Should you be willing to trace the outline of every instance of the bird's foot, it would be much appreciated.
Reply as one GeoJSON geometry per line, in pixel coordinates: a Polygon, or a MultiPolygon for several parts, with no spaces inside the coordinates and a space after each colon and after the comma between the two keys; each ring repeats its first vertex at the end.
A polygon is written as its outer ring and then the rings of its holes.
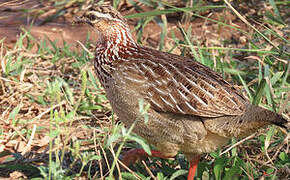
{"type": "Polygon", "coordinates": [[[198,156],[196,157],[192,159],[191,158],[190,165],[190,166],[188,174],[187,180],[194,180],[195,173],[198,166],[199,160],[200,160],[200,156],[198,156]]]}

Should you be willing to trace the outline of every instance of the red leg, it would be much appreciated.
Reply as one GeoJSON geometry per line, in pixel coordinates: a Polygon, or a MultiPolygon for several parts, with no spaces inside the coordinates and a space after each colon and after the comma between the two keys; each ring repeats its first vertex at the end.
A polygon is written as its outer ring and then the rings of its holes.
{"type": "MultiPolygon", "coordinates": [[[[123,155],[122,161],[126,166],[130,166],[130,165],[135,163],[137,161],[141,159],[144,159],[149,156],[143,149],[133,149],[128,151],[124,154],[123,155]]],[[[151,157],[157,157],[162,158],[164,159],[169,158],[171,157],[164,156],[161,152],[153,150],[151,152],[151,157]]]]}
{"type": "Polygon", "coordinates": [[[195,173],[197,168],[200,157],[201,156],[199,156],[195,158],[190,161],[190,166],[188,175],[187,180],[194,180],[195,173]]]}

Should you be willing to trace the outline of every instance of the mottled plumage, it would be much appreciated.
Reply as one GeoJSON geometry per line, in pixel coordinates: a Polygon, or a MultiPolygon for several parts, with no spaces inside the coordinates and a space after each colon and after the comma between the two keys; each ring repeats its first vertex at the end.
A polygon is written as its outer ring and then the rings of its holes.
{"type": "Polygon", "coordinates": [[[143,137],[150,143],[155,145],[164,157],[173,157],[179,151],[183,152],[191,162],[202,153],[211,152],[226,144],[231,137],[239,137],[247,135],[268,124],[272,123],[283,125],[287,121],[282,116],[270,111],[250,104],[248,100],[244,98],[234,86],[225,81],[220,75],[207,67],[189,58],[159,51],[136,44],[131,35],[126,21],[121,14],[109,6],[91,6],[82,16],[78,18],[77,22],[85,22],[91,25],[93,29],[99,33],[99,38],[96,43],[96,48],[94,64],[97,75],[105,89],[113,109],[124,124],[129,127],[136,121],[134,132],[143,137]],[[149,123],[144,123],[144,117],[139,111],[138,101],[142,99],[151,106],[148,111],[149,123]]]}

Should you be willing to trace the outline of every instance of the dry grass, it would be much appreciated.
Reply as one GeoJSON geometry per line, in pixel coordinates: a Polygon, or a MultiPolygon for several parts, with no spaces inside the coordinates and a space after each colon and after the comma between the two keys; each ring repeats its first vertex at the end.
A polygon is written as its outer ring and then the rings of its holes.
{"type": "MultiPolygon", "coordinates": [[[[110,106],[89,62],[92,56],[80,47],[72,47],[68,44],[32,38],[30,32],[22,31],[16,42],[8,47],[7,41],[1,42],[0,57],[0,176],[17,178],[24,177],[65,178],[88,177],[101,179],[109,176],[112,164],[116,163],[115,172],[110,174],[125,178],[137,179],[154,178],[163,179],[178,176],[182,179],[186,173],[187,165],[182,154],[178,155],[177,160],[149,159],[129,169],[116,161],[120,147],[127,149],[141,145],[133,141],[112,113],[110,106]]],[[[245,94],[253,96],[251,100],[255,100],[263,77],[270,79],[272,84],[264,87],[261,102],[265,107],[278,110],[289,118],[289,52],[280,53],[270,44],[250,27],[246,25],[228,9],[215,9],[199,12],[204,18],[189,19],[190,15],[183,11],[176,13],[172,16],[157,16],[144,27],[144,22],[151,18],[150,13],[143,19],[134,19],[129,21],[131,27],[137,27],[134,33],[136,38],[145,45],[188,56],[197,57],[199,61],[222,73],[227,78],[248,89],[245,94]],[[216,19],[219,23],[213,21],[207,18],[216,19]],[[176,21],[181,21],[180,27],[176,21]],[[222,25],[224,22],[230,27],[222,25]],[[180,31],[182,26],[184,34],[180,31]],[[235,52],[232,48],[237,48],[235,52]]],[[[240,143],[233,139],[229,145],[221,150],[204,156],[199,167],[198,177],[207,179],[222,178],[254,179],[259,178],[278,179],[289,178],[289,133],[282,131],[278,128],[271,126],[249,137],[246,142],[240,143]]],[[[280,51],[285,44],[284,27],[267,21],[266,16],[261,16],[262,24],[249,22],[265,35],[280,51]],[[277,35],[269,32],[267,27],[271,27],[277,35]]],[[[58,6],[51,4],[55,9],[40,9],[45,11],[40,22],[44,27],[48,20],[57,22],[64,17],[68,19],[88,2],[79,5],[77,2],[58,6]],[[65,14],[59,15],[57,19],[46,19],[57,12],[69,9],[65,14]]],[[[272,5],[262,1],[264,8],[257,10],[253,7],[254,12],[242,2],[240,6],[251,13],[248,17],[270,10],[275,15],[272,5]]],[[[125,14],[133,14],[138,9],[122,0],[118,6],[125,14]]],[[[136,5],[148,11],[163,9],[153,2],[151,7],[140,3],[136,5]]],[[[88,42],[83,42],[85,47],[93,51],[93,45],[88,42]]],[[[284,8],[279,8],[282,17],[284,8]]],[[[189,0],[186,6],[191,5],[189,0]]],[[[163,8],[168,6],[164,3],[163,8]]]]}

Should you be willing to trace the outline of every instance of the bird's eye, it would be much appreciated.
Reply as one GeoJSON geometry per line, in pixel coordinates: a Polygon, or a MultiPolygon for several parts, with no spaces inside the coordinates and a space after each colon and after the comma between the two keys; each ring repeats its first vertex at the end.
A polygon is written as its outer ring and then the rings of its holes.
{"type": "Polygon", "coordinates": [[[96,20],[97,17],[93,14],[89,14],[88,17],[88,19],[92,21],[96,20]]]}

